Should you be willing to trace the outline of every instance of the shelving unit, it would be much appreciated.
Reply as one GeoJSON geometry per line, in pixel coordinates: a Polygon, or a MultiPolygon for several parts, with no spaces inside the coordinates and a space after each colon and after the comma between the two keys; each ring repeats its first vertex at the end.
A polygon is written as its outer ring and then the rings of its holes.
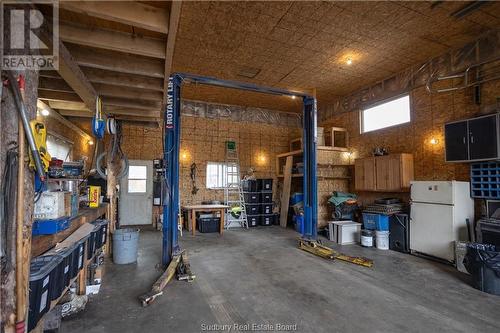
{"type": "Polygon", "coordinates": [[[491,161],[493,162],[484,162],[471,164],[471,197],[481,199],[500,199],[500,162],[491,161]]]}
{"type": "MultiPolygon", "coordinates": [[[[47,235],[33,236],[32,241],[31,256],[35,257],[46,252],[65,240],[78,230],[82,226],[108,214],[108,204],[101,204],[101,206],[97,208],[82,208],[77,216],[71,219],[71,224],[69,228],[63,231],[53,235],[47,235]]],[[[83,267],[75,278],[71,280],[70,285],[76,283],[77,295],[86,295],[86,283],[87,279],[88,265],[93,261],[94,257],[87,259],[87,255],[85,254],[83,267]]],[[[49,310],[47,313],[54,308],[70,288],[68,285],[63,291],[58,299],[51,301],[49,310]]],[[[44,318],[42,317],[35,328],[29,332],[42,332],[44,318]]],[[[108,251],[109,247],[109,234],[110,228],[107,228],[108,234],[107,236],[108,242],[105,246],[108,251]]],[[[85,245],[85,253],[87,253],[87,245],[85,245]]]]}

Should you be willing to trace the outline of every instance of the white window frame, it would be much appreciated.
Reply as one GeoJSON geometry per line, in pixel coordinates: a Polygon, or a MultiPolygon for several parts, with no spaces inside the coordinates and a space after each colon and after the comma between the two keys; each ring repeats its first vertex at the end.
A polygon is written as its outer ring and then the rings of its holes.
{"type": "Polygon", "coordinates": [[[60,159],[63,159],[64,162],[68,162],[72,160],[74,142],[71,141],[62,136],[59,135],[52,132],[48,132],[46,140],[47,140],[47,150],[51,157],[56,157],[60,159]],[[63,158],[53,155],[52,154],[49,148],[49,141],[53,141],[55,145],[63,146],[63,145],[67,147],[68,151],[67,155],[63,158]]]}
{"type": "Polygon", "coordinates": [[[360,133],[362,134],[369,133],[386,129],[410,123],[411,121],[411,97],[409,93],[404,93],[406,94],[399,95],[392,98],[381,101],[364,108],[359,112],[360,120],[360,133]],[[403,121],[398,123],[390,124],[390,125],[374,129],[365,130],[365,112],[369,111],[372,109],[376,108],[403,98],[408,97],[408,120],[403,121]]]}
{"type": "Polygon", "coordinates": [[[222,162],[215,162],[209,161],[211,162],[207,162],[206,171],[206,178],[205,185],[207,189],[212,190],[217,190],[224,189],[226,185],[227,173],[227,167],[226,163],[222,162]],[[209,174],[210,166],[216,166],[217,168],[217,173],[216,171],[217,177],[216,183],[213,187],[212,184],[209,184],[209,180],[212,178],[209,174]]]}
{"type": "Polygon", "coordinates": [[[132,177],[131,176],[131,172],[127,172],[127,195],[143,195],[147,193],[148,172],[147,167],[148,166],[138,165],[131,165],[130,164],[129,169],[130,171],[130,168],[144,168],[145,170],[145,176],[143,177],[138,176],[132,177]],[[144,181],[145,185],[144,191],[131,191],[130,187],[130,183],[131,179],[133,181],[144,181]]]}

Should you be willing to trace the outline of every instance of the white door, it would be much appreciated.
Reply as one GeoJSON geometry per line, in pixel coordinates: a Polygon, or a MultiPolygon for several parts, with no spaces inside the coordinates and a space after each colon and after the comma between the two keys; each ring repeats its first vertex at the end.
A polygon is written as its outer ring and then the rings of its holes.
{"type": "Polygon", "coordinates": [[[153,162],[145,160],[129,160],[129,166],[128,175],[122,178],[120,184],[120,196],[119,207],[120,225],[147,225],[152,224],[152,203],[153,181],[153,162]]]}
{"type": "Polygon", "coordinates": [[[444,259],[450,261],[454,261],[454,241],[455,237],[453,227],[453,214],[454,206],[422,203],[418,203],[412,202],[411,207],[410,240],[410,249],[421,253],[444,259]]]}

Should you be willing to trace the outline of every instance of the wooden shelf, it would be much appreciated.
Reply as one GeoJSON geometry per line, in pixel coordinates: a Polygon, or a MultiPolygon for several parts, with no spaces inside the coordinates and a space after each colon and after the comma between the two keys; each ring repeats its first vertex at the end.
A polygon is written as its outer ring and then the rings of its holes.
{"type": "MultiPolygon", "coordinates": [[[[347,152],[348,150],[347,148],[343,148],[324,146],[317,146],[317,150],[332,151],[347,152]]],[[[281,157],[285,157],[293,155],[299,155],[303,154],[303,150],[302,149],[300,150],[296,150],[284,153],[278,154],[275,156],[279,158],[281,157]]]]}
{"type": "MultiPolygon", "coordinates": [[[[301,173],[299,174],[292,174],[292,177],[303,177],[303,174],[301,173]]],[[[285,176],[282,174],[278,174],[277,176],[278,178],[282,178],[285,176]]]]}
{"type": "Polygon", "coordinates": [[[32,258],[39,255],[49,250],[53,247],[58,243],[63,241],[79,228],[82,225],[86,223],[91,222],[102,216],[106,214],[107,208],[107,204],[103,203],[99,208],[83,208],[79,210],[79,214],[75,217],[70,220],[70,226],[65,230],[61,232],[51,235],[45,235],[33,236],[32,241],[31,252],[32,258]]]}

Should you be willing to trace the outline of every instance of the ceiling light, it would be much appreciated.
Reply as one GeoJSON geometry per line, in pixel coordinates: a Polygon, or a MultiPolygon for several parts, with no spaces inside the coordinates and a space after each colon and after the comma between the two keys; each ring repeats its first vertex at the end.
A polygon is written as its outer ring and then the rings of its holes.
{"type": "Polygon", "coordinates": [[[351,58],[347,58],[346,63],[347,65],[351,65],[352,63],[352,59],[351,58]]]}
{"type": "Polygon", "coordinates": [[[40,112],[42,116],[48,116],[50,113],[48,109],[44,108],[43,107],[40,112]]]}

